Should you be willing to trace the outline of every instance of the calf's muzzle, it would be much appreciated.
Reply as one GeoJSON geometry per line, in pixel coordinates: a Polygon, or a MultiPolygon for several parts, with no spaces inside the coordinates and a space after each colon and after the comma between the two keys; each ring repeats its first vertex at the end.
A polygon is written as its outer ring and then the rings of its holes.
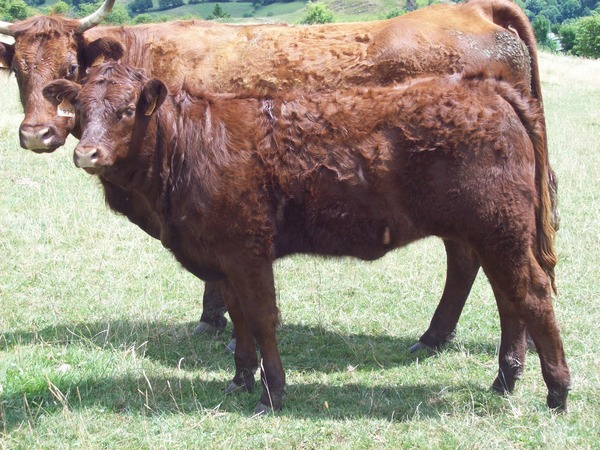
{"type": "Polygon", "coordinates": [[[93,168],[98,167],[100,158],[102,154],[102,150],[95,146],[78,146],[74,149],[74,162],[77,168],[93,168]]]}

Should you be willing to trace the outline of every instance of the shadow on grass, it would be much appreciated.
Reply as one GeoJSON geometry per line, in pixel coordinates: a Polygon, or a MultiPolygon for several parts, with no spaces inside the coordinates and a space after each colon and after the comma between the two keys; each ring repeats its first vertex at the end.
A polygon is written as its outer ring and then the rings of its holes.
{"type": "MultiPolygon", "coordinates": [[[[43,416],[81,411],[144,416],[161,416],[167,413],[203,417],[207,415],[236,414],[243,418],[251,417],[253,408],[258,402],[261,390],[258,383],[252,393],[224,394],[224,387],[228,381],[207,381],[199,377],[143,377],[115,377],[82,379],[77,382],[57,381],[34,393],[14,393],[2,397],[2,406],[0,436],[3,428],[6,433],[25,425],[34,427],[43,416]]],[[[476,384],[443,385],[439,383],[408,384],[371,387],[352,383],[336,386],[318,383],[290,384],[285,400],[284,409],[276,415],[314,421],[366,418],[383,419],[401,422],[418,418],[434,418],[469,411],[486,415],[499,414],[506,410],[506,402],[498,395],[476,384]]]]}
{"type": "MultiPolygon", "coordinates": [[[[8,350],[15,346],[40,345],[62,346],[67,345],[86,345],[103,348],[143,348],[137,352],[167,367],[178,367],[183,359],[188,369],[197,366],[215,368],[223,365],[220,357],[229,355],[225,348],[231,336],[230,326],[217,337],[193,335],[196,322],[173,323],[164,321],[153,322],[135,321],[112,321],[53,326],[36,331],[18,331],[0,334],[0,349],[8,350]],[[216,366],[210,367],[211,358],[216,360],[216,366]]],[[[384,335],[346,334],[315,326],[286,323],[278,333],[279,348],[285,366],[297,369],[318,370],[325,373],[344,371],[349,365],[359,365],[364,369],[379,369],[383,366],[412,364],[417,358],[422,359],[434,355],[434,351],[422,351],[411,354],[408,349],[418,338],[384,335]]],[[[472,355],[478,353],[492,355],[497,353],[496,342],[466,342],[465,346],[472,355]]],[[[445,351],[452,351],[454,344],[447,344],[445,351]]]]}
{"type": "MultiPolygon", "coordinates": [[[[234,371],[233,357],[224,348],[229,339],[229,330],[215,338],[193,335],[194,323],[114,321],[48,327],[35,332],[17,331],[0,335],[0,351],[8,351],[16,346],[75,347],[104,350],[137,348],[138,354],[170,370],[180,368],[173,376],[105,376],[97,374],[74,378],[39,379],[36,387],[18,385],[0,395],[2,428],[7,431],[26,423],[34,426],[39,415],[81,408],[95,408],[120,413],[149,415],[167,412],[187,414],[205,414],[210,411],[232,412],[247,416],[259,398],[260,388],[258,383],[253,393],[225,396],[223,390],[234,371]],[[230,371],[228,376],[216,381],[193,373],[199,367],[208,372],[230,371]]],[[[486,388],[469,384],[445,386],[437,383],[379,386],[345,383],[340,386],[316,383],[289,385],[284,414],[312,419],[324,419],[366,416],[400,420],[415,416],[436,417],[456,411],[457,403],[472,404],[474,398],[480,398],[488,414],[503,408],[504,403],[486,388]]],[[[410,354],[408,349],[415,339],[404,337],[337,333],[323,328],[287,323],[279,332],[279,346],[285,370],[332,374],[347,371],[348,366],[359,366],[361,370],[376,372],[385,368],[410,365],[430,355],[425,352],[410,354]]],[[[497,351],[494,344],[477,343],[474,348],[491,356],[497,351]]]]}

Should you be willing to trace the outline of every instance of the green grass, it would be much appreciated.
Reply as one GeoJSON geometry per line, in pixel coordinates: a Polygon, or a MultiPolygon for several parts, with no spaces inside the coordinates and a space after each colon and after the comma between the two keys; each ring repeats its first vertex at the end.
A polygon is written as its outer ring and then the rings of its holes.
{"type": "Polygon", "coordinates": [[[555,305],[574,382],[568,415],[549,413],[537,355],[530,352],[525,373],[511,397],[501,397],[488,390],[496,372],[499,326],[495,304],[486,279],[480,273],[459,324],[457,338],[438,354],[408,354],[407,349],[427,327],[443,286],[445,265],[442,243],[430,238],[371,263],[297,256],[279,261],[276,266],[277,293],[284,324],[278,336],[289,387],[283,412],[257,421],[249,416],[260,392],[227,397],[221,392],[233,374],[233,358],[224,351],[227,335],[204,339],[190,334],[200,314],[202,284],[180,268],[167,251],[124,219],[107,211],[96,179],[74,168],[70,158],[74,141],[50,155],[37,155],[18,148],[17,127],[21,118],[14,79],[1,79],[0,167],[0,448],[346,448],[599,448],[600,391],[599,322],[600,271],[599,250],[600,94],[600,62],[542,54],[540,59],[553,165],[559,177],[562,224],[558,240],[558,294],[555,305]]]}

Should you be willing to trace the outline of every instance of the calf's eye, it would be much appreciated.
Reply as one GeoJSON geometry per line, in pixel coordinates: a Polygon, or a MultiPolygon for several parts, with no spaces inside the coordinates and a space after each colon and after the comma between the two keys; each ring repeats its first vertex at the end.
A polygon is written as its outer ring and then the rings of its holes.
{"type": "Polygon", "coordinates": [[[123,115],[126,117],[131,117],[134,115],[135,111],[135,107],[133,106],[129,106],[128,108],[124,110],[123,115]]]}
{"type": "Polygon", "coordinates": [[[123,118],[130,118],[134,116],[135,112],[135,105],[131,105],[126,108],[120,111],[119,110],[118,117],[119,121],[123,118]]]}
{"type": "Polygon", "coordinates": [[[73,78],[76,76],[78,68],[78,65],[76,64],[71,64],[68,69],[67,73],[67,77],[69,78],[73,78]]]}

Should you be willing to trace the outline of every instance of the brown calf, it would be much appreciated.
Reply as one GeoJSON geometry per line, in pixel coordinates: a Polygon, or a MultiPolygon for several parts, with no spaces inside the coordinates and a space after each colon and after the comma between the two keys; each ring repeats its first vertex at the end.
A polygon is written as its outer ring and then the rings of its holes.
{"type": "Polygon", "coordinates": [[[258,364],[255,344],[260,348],[263,390],[256,413],[282,408],[285,379],[275,336],[278,317],[272,266],[274,259],[296,252],[375,259],[396,248],[427,236],[436,235],[476,254],[493,288],[500,314],[502,331],[496,391],[511,391],[524,366],[526,325],[539,351],[543,376],[548,388],[547,405],[565,410],[570,377],[552,307],[551,290],[556,260],[553,248],[553,232],[547,217],[551,214],[540,108],[505,82],[454,77],[427,78],[392,88],[355,89],[330,95],[308,96],[303,92],[269,96],[214,95],[187,89],[168,95],[165,84],[123,64],[109,63],[92,70],[84,87],[65,80],[52,83],[43,90],[48,100],[69,99],[75,103],[81,115],[82,136],[73,156],[76,165],[146,199],[160,227],[160,239],[186,269],[204,280],[218,281],[236,330],[235,375],[227,390],[252,389],[258,364]]]}

